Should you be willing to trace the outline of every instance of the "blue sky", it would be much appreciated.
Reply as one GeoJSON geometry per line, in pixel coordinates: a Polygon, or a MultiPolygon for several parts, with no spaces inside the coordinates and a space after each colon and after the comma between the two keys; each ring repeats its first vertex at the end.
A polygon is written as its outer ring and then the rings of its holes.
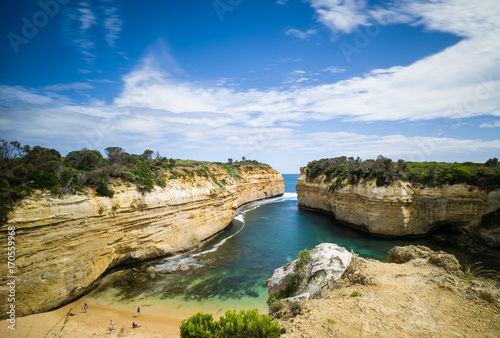
{"type": "Polygon", "coordinates": [[[315,159],[345,155],[367,159],[381,154],[390,158],[423,161],[483,161],[500,155],[500,1],[489,0],[473,3],[465,0],[377,1],[340,0],[165,0],[161,1],[63,0],[17,1],[1,3],[0,138],[57,149],[63,154],[84,147],[101,151],[108,146],[119,146],[132,154],[151,149],[167,157],[219,161],[244,157],[268,163],[283,173],[297,173],[300,167],[315,159]]]}

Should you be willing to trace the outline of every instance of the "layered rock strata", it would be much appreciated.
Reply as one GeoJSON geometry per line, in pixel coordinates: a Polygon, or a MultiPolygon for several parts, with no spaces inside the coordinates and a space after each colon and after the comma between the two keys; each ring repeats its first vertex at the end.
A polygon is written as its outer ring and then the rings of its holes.
{"type": "Polygon", "coordinates": [[[388,186],[377,187],[375,180],[362,182],[356,185],[347,184],[331,192],[330,188],[333,182],[324,182],[325,177],[321,176],[311,182],[306,180],[307,168],[301,168],[301,176],[296,185],[299,207],[314,209],[333,214],[338,221],[376,235],[383,236],[420,236],[425,235],[444,225],[459,226],[474,234],[488,245],[495,247],[500,246],[500,226],[492,227],[481,227],[482,217],[500,208],[500,190],[489,191],[465,184],[446,185],[435,187],[414,186],[410,182],[402,181],[396,181],[388,186]]]}
{"type": "MultiPolygon", "coordinates": [[[[17,316],[47,311],[77,298],[90,290],[93,284],[106,271],[119,265],[177,253],[193,249],[226,227],[234,217],[236,209],[243,204],[284,194],[283,178],[276,170],[266,167],[241,167],[240,179],[221,168],[214,166],[209,168],[216,179],[194,174],[178,179],[168,180],[165,188],[156,187],[152,192],[143,194],[133,185],[116,181],[113,188],[116,192],[113,198],[99,197],[90,189],[80,194],[59,198],[40,192],[18,202],[9,216],[9,223],[2,227],[2,238],[7,238],[8,227],[15,228],[15,272],[16,277],[15,300],[17,316]]],[[[2,294],[8,294],[7,273],[2,272],[2,294]]],[[[6,241],[2,240],[2,252],[6,252],[6,241]]]]}

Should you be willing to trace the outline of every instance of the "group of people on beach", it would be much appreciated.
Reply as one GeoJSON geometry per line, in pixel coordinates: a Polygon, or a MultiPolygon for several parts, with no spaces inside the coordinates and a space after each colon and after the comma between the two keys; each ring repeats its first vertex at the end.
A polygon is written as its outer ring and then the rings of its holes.
{"type": "MultiPolygon", "coordinates": [[[[113,332],[115,328],[115,323],[113,319],[111,319],[109,328],[111,332],[113,332]]],[[[142,326],[140,325],[139,325],[134,322],[132,324],[132,328],[138,328],[142,326]]],[[[84,305],[84,311],[86,314],[88,310],[88,306],[86,302],[84,305]]],[[[140,316],[140,307],[137,308],[137,313],[136,318],[140,316]]]]}

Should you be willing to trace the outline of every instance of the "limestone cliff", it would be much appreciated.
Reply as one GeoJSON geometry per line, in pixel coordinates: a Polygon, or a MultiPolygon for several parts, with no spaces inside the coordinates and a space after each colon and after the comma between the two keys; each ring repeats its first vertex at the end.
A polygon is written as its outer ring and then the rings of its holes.
{"type": "MultiPolygon", "coordinates": [[[[90,189],[80,194],[59,198],[39,192],[16,203],[14,210],[9,214],[9,223],[2,228],[2,238],[6,238],[8,226],[15,227],[16,266],[15,271],[16,276],[15,303],[17,316],[46,311],[57,307],[86,293],[105,271],[122,264],[177,253],[195,248],[203,242],[226,227],[232,219],[238,207],[246,203],[283,194],[284,186],[282,175],[270,167],[241,167],[241,178],[231,176],[222,168],[214,166],[209,168],[216,179],[199,175],[169,180],[165,188],[156,187],[152,192],[141,194],[134,185],[116,183],[114,198],[99,197],[90,189]]],[[[2,295],[7,295],[6,272],[2,271],[2,295]]],[[[2,252],[6,252],[6,243],[2,240],[2,252]]]]}
{"type": "Polygon", "coordinates": [[[500,209],[500,190],[488,191],[464,184],[446,185],[432,188],[413,185],[406,181],[396,181],[388,186],[377,187],[375,180],[365,182],[355,185],[346,185],[332,192],[329,189],[332,183],[325,183],[323,174],[310,183],[306,179],[306,168],[301,168],[301,175],[296,186],[299,206],[319,210],[333,214],[338,221],[368,232],[374,235],[389,236],[415,236],[424,235],[443,225],[454,225],[466,228],[478,237],[491,246],[500,246],[500,227],[486,228],[480,226],[482,216],[500,209]]]}

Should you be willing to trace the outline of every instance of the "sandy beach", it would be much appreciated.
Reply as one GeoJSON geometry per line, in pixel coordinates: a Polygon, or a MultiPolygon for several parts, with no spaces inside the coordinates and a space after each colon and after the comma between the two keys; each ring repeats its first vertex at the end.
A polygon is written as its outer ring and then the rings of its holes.
{"type": "MultiPolygon", "coordinates": [[[[179,337],[179,327],[182,320],[187,318],[199,311],[210,312],[206,309],[197,308],[191,304],[184,304],[171,302],[160,307],[156,304],[141,304],[141,316],[136,317],[137,304],[128,304],[108,305],[96,304],[93,299],[85,297],[54,311],[22,317],[16,319],[16,331],[7,328],[8,322],[4,320],[0,329],[0,337],[27,337],[32,338],[55,337],[105,337],[109,336],[126,337],[179,337]],[[115,332],[110,332],[109,327],[111,318],[115,323],[115,332]],[[70,310],[73,315],[68,320],[65,324],[66,315],[70,310]],[[83,307],[86,302],[89,306],[86,314],[83,307]],[[142,327],[132,328],[133,321],[142,327]]],[[[217,319],[224,314],[225,310],[221,308],[211,312],[217,319]]]]}

